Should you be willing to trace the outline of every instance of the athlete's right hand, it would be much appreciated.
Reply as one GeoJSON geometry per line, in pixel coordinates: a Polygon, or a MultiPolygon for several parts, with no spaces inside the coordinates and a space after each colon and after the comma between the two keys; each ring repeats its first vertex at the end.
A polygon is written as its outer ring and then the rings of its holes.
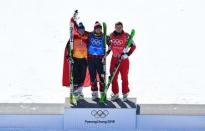
{"type": "Polygon", "coordinates": [[[123,56],[122,54],[120,59],[123,60],[128,58],[128,54],[126,53],[123,54],[123,56]]]}
{"type": "Polygon", "coordinates": [[[73,16],[74,21],[77,21],[78,17],[78,10],[75,10],[73,16]]]}
{"type": "Polygon", "coordinates": [[[102,63],[105,64],[106,56],[106,54],[102,59],[102,63]]]}
{"type": "Polygon", "coordinates": [[[105,58],[102,58],[102,63],[105,63],[105,58]]]}
{"type": "Polygon", "coordinates": [[[74,64],[74,62],[73,58],[69,57],[68,56],[68,60],[70,64],[74,64]]]}

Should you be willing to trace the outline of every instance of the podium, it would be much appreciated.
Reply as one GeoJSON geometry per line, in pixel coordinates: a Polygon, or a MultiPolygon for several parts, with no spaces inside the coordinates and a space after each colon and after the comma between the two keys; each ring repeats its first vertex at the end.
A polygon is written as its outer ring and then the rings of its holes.
{"type": "Polygon", "coordinates": [[[102,130],[108,130],[112,131],[119,130],[123,131],[124,130],[134,131],[139,130],[150,130],[154,131],[169,130],[205,130],[205,105],[193,104],[185,105],[179,104],[141,104],[136,107],[135,100],[130,98],[128,102],[124,102],[120,99],[115,102],[109,101],[106,102],[105,105],[99,105],[98,101],[93,101],[89,99],[79,101],[78,105],[70,105],[66,99],[65,103],[0,103],[0,131],[64,131],[73,130],[77,131],[88,130],[92,129],[95,130],[97,129],[102,130]]]}
{"type": "Polygon", "coordinates": [[[0,103],[0,131],[4,130],[5,131],[15,130],[22,131],[58,131],[77,130],[81,131],[85,129],[94,129],[101,128],[102,130],[117,129],[121,129],[136,130],[136,105],[135,99],[130,99],[126,102],[124,102],[120,99],[114,102],[108,100],[104,105],[100,105],[97,101],[93,101],[90,99],[81,100],[75,105],[70,105],[67,97],[65,103],[0,103]]]}
{"type": "Polygon", "coordinates": [[[107,100],[104,105],[99,104],[98,100],[94,101],[88,98],[83,100],[78,101],[77,105],[73,105],[69,103],[69,99],[67,98],[65,99],[64,114],[64,129],[85,128],[103,128],[130,129],[136,129],[136,99],[132,98],[125,102],[124,102],[120,99],[117,100],[113,102],[114,101],[107,100]]]}

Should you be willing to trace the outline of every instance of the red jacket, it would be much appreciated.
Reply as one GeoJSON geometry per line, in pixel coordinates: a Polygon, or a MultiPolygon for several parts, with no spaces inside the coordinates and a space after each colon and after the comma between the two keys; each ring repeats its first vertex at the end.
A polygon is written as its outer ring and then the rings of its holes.
{"type": "MultiPolygon", "coordinates": [[[[123,52],[123,50],[126,46],[128,38],[129,38],[129,34],[123,31],[122,33],[118,34],[114,31],[115,32],[111,33],[109,43],[110,43],[109,47],[112,51],[113,52],[113,56],[116,57],[120,56],[123,52]]],[[[136,48],[135,43],[134,45],[134,41],[133,40],[131,47],[128,52],[128,55],[131,55],[136,48]]]]}

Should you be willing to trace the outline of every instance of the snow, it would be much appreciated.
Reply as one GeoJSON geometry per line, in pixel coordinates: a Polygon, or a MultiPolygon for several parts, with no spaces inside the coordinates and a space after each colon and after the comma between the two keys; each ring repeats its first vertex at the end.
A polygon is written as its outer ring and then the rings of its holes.
{"type": "MultiPolygon", "coordinates": [[[[75,9],[79,9],[80,20],[85,24],[87,31],[92,31],[95,21],[107,22],[109,34],[113,31],[115,22],[119,21],[123,21],[125,31],[130,32],[133,27],[136,31],[136,35],[134,39],[138,48],[130,58],[130,70],[129,75],[131,92],[129,97],[137,97],[137,103],[157,103],[200,104],[204,104],[205,99],[204,92],[205,63],[203,59],[204,55],[205,40],[204,37],[205,25],[204,10],[205,2],[201,0],[128,0],[124,1],[120,0],[105,0],[102,2],[97,2],[93,0],[82,1],[78,0],[74,1],[62,0],[0,0],[0,58],[1,62],[0,71],[0,103],[31,103],[35,102],[48,103],[64,103],[64,97],[69,96],[69,89],[61,87],[61,83],[63,60],[63,53],[65,45],[69,37],[69,20],[75,9]]],[[[86,97],[90,97],[90,88],[86,88],[84,91],[86,97]]]]}

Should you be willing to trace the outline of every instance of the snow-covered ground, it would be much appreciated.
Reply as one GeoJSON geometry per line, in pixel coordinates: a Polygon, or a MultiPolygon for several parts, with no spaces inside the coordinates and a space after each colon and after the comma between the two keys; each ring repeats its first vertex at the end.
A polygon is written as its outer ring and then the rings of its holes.
{"type": "MultiPolygon", "coordinates": [[[[205,31],[205,19],[204,15],[205,9],[205,1],[201,0],[105,0],[101,1],[91,0],[32,0],[1,0],[0,3],[0,95],[0,103],[6,103],[21,102],[64,103],[64,97],[68,96],[68,89],[62,87],[61,83],[64,47],[69,37],[69,20],[75,9],[79,9],[80,20],[85,24],[87,31],[92,31],[95,20],[107,22],[109,34],[113,31],[115,22],[120,21],[124,22],[124,30],[130,32],[133,27],[136,31],[136,35],[134,39],[138,48],[130,58],[130,73],[129,75],[131,92],[129,97],[137,97],[138,103],[163,103],[200,104],[205,103],[205,95],[204,97],[205,85],[204,81],[205,75],[204,48],[205,41],[204,37],[205,31]]],[[[90,88],[86,88],[84,91],[86,97],[90,97],[90,88]]]]}

